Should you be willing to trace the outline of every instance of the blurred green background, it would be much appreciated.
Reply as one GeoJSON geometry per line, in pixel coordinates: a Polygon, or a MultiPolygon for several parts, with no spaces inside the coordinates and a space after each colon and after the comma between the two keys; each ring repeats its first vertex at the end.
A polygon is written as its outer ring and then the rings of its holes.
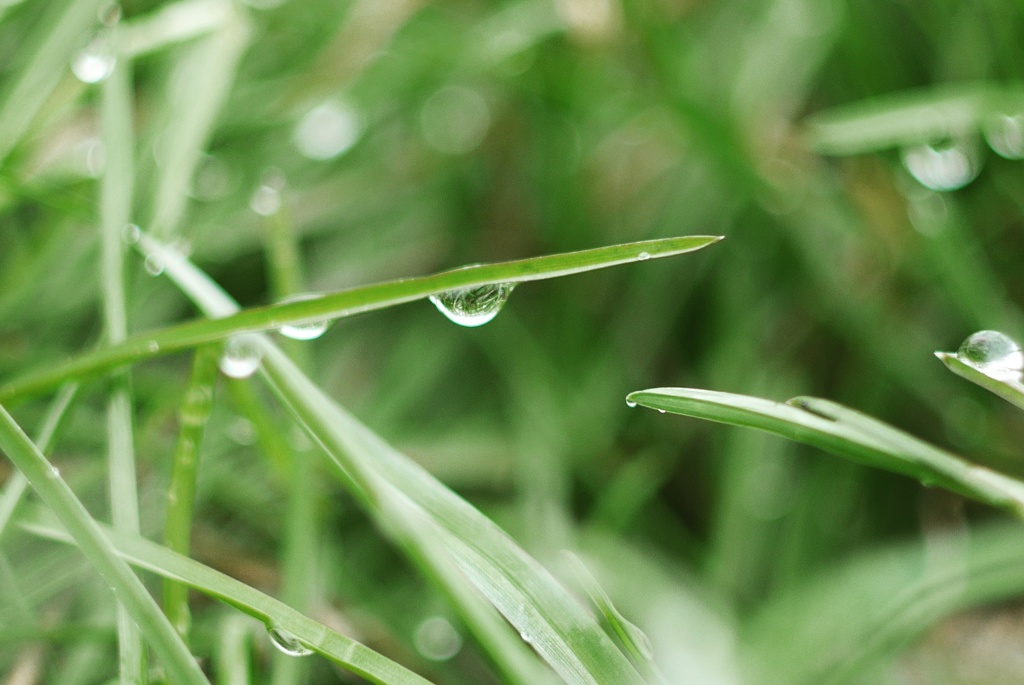
{"type": "MultiPolygon", "coordinates": [[[[377,0],[125,1],[118,18],[102,2],[1,1],[0,21],[0,370],[6,376],[84,351],[100,336],[96,178],[103,170],[97,89],[116,47],[133,55],[136,223],[179,245],[246,307],[273,301],[275,287],[264,257],[274,234],[296,232],[308,291],[318,292],[455,267],[665,236],[720,233],[728,239],[699,253],[518,287],[500,316],[480,329],[457,328],[424,301],[343,320],[304,348],[322,388],[490,516],[546,564],[570,548],[586,558],[625,614],[647,629],[672,683],[1013,683],[1024,657],[1023,571],[1016,571],[1024,537],[983,506],[764,435],[626,407],[627,392],[658,385],[709,388],[779,399],[806,393],[842,402],[993,468],[1024,476],[1024,423],[1012,407],[949,374],[933,356],[983,328],[1024,335],[1024,84],[1024,11],[1016,2],[876,1],[523,0],[516,2],[377,0]],[[933,573],[939,579],[886,615],[881,605],[933,573]],[[895,633],[870,642],[879,624],[895,633]],[[979,570],[1002,568],[998,583],[979,570]]],[[[337,486],[323,482],[319,494],[313,616],[342,625],[381,651],[443,683],[492,682],[472,644],[439,659],[417,636],[432,616],[454,618],[337,486]]],[[[224,385],[203,449],[194,556],[272,593],[279,584],[286,478],[258,451],[254,427],[224,385]]],[[[75,553],[19,538],[5,543],[0,663],[12,670],[30,636],[17,630],[19,611],[62,613],[77,628],[48,638],[54,656],[40,682],[89,683],[111,677],[112,612],[69,584],[96,582],[75,553]]],[[[142,497],[149,530],[158,530],[188,359],[178,355],[133,369],[142,497]]],[[[97,514],[103,512],[103,382],[90,384],[54,459],[97,514]]],[[[197,316],[173,286],[130,261],[129,328],[137,332],[197,316]]],[[[196,652],[212,654],[224,609],[199,599],[196,652]]],[[[351,682],[320,661],[309,666],[308,683],[351,682]]],[[[17,417],[33,427],[42,406],[24,405],[17,417]]]]}

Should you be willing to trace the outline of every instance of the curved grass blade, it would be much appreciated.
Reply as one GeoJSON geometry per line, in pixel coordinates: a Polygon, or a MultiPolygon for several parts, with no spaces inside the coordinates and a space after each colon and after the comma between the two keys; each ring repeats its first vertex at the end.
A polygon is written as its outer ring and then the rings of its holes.
{"type": "MultiPolygon", "coordinates": [[[[95,375],[122,366],[219,340],[244,332],[272,330],[286,324],[299,325],[340,318],[427,298],[432,294],[491,283],[519,283],[570,275],[613,266],[692,252],[721,240],[721,236],[687,236],[637,242],[513,261],[464,267],[432,275],[385,282],[331,293],[320,298],[284,303],[238,311],[216,287],[202,305],[215,320],[197,320],[131,338],[123,343],[99,349],[62,364],[54,364],[25,374],[0,386],[0,403],[8,403],[41,393],[71,379],[95,375]]],[[[140,247],[162,263],[168,271],[188,263],[181,255],[144,236],[139,242],[140,247]]]]}
{"type": "MultiPolygon", "coordinates": [[[[627,658],[615,646],[590,614],[539,564],[494,523],[404,455],[395,450],[324,394],[280,349],[265,338],[260,338],[263,349],[262,373],[306,430],[325,450],[340,479],[407,551],[444,587],[507,673],[527,674],[512,681],[534,685],[544,676],[521,657],[522,643],[507,645],[503,632],[475,604],[446,562],[453,560],[459,573],[487,598],[564,680],[573,685],[640,685],[644,682],[627,658]]],[[[228,298],[210,279],[183,258],[165,263],[165,270],[204,310],[228,309],[228,298]]]]}
{"type": "Polygon", "coordinates": [[[976,133],[984,127],[990,117],[1002,114],[1019,112],[1024,106],[1024,89],[985,83],[957,84],[896,94],[834,108],[815,115],[806,121],[807,131],[806,136],[814,149],[822,153],[836,155],[858,154],[898,146],[933,142],[950,136],[976,133]]]}
{"type": "Polygon", "coordinates": [[[1001,397],[1019,408],[1024,409],[1024,383],[1007,379],[1001,379],[995,378],[985,373],[976,366],[962,359],[956,353],[936,352],[935,354],[946,367],[956,374],[1001,397]]]}
{"type": "Polygon", "coordinates": [[[24,475],[42,500],[58,517],[79,546],[82,552],[113,590],[117,599],[134,620],[160,658],[172,681],[181,685],[210,685],[184,644],[139,579],[116,553],[107,537],[70,488],[7,412],[0,407],[0,448],[24,475]]]}
{"type": "Polygon", "coordinates": [[[859,463],[911,476],[925,484],[939,486],[1024,517],[1024,483],[986,468],[975,465],[872,418],[831,401],[805,397],[792,398],[785,404],[754,397],[707,390],[680,388],[658,388],[631,393],[627,400],[650,408],[739,426],[757,428],[808,444],[859,463]]]}
{"type": "MultiPolygon", "coordinates": [[[[381,685],[430,685],[429,681],[354,640],[334,631],[277,600],[227,575],[134,534],[120,532],[100,526],[119,556],[132,564],[221,600],[268,625],[288,632],[306,646],[350,671],[381,685]]],[[[70,536],[57,525],[37,514],[20,522],[22,527],[35,535],[64,542],[73,542],[70,536]]]]}

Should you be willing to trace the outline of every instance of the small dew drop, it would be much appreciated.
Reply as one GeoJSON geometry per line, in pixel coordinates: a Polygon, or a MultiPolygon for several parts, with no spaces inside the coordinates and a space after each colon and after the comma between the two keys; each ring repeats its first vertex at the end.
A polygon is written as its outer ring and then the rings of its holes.
{"type": "Polygon", "coordinates": [[[984,133],[986,141],[997,154],[1007,159],[1015,160],[1024,159],[1024,114],[1011,115],[1003,114],[994,118],[986,125],[984,133]]]}
{"type": "Polygon", "coordinates": [[[626,399],[626,403],[627,407],[631,408],[635,408],[638,404],[634,401],[629,399],[626,399]]]}
{"type": "Polygon", "coordinates": [[[244,379],[250,377],[258,370],[262,355],[258,337],[250,333],[243,333],[229,339],[225,345],[223,353],[219,361],[219,368],[226,376],[237,379],[244,379]]]}
{"type": "MultiPolygon", "coordinates": [[[[288,338],[296,340],[305,341],[312,340],[321,337],[332,323],[328,320],[320,320],[308,323],[298,324],[287,324],[280,326],[278,330],[280,334],[288,338]]],[[[315,294],[303,294],[284,299],[282,303],[305,301],[319,299],[323,295],[315,294]]]]}
{"type": "Polygon", "coordinates": [[[648,252],[644,251],[642,251],[637,255],[637,259],[640,261],[644,261],[648,260],[652,257],[651,256],[648,252]]]}
{"type": "Polygon", "coordinates": [[[146,272],[153,276],[158,276],[162,274],[164,270],[164,262],[154,255],[151,254],[146,256],[144,263],[144,268],[146,272]]]}
{"type": "Polygon", "coordinates": [[[58,468],[54,465],[50,463],[48,470],[48,474],[50,478],[56,479],[60,477],[60,472],[58,468]]]}
{"type": "Polygon", "coordinates": [[[356,115],[352,108],[334,101],[328,101],[313,108],[299,121],[293,133],[293,142],[300,153],[307,158],[317,160],[326,160],[336,157],[351,148],[358,139],[360,131],[356,115]]]}
{"type": "Polygon", "coordinates": [[[313,650],[307,647],[296,637],[290,633],[282,629],[274,627],[268,627],[268,635],[272,644],[281,652],[289,656],[298,657],[308,656],[313,654],[313,650]]]}
{"type": "Polygon", "coordinates": [[[138,225],[129,223],[125,225],[122,230],[122,239],[125,244],[133,245],[138,243],[141,237],[141,230],[138,225]]]}
{"type": "Polygon", "coordinates": [[[950,191],[962,188],[975,179],[981,170],[981,157],[975,141],[970,138],[951,139],[945,144],[919,145],[906,148],[902,152],[902,160],[905,167],[916,180],[929,189],[937,191],[950,191]]]}
{"type": "Polygon", "coordinates": [[[667,413],[666,412],[666,410],[662,409],[657,409],[658,413],[663,414],[667,413]]]}
{"type": "Polygon", "coordinates": [[[273,216],[279,211],[282,205],[281,192],[286,184],[284,176],[278,169],[268,169],[262,174],[260,185],[254,192],[250,199],[250,207],[252,211],[262,216],[273,216]]]}
{"type": "Polygon", "coordinates": [[[101,32],[95,36],[91,42],[74,57],[71,67],[74,74],[82,83],[91,84],[98,83],[108,78],[113,71],[116,64],[116,58],[111,45],[109,35],[105,32],[101,32]]]}
{"type": "Polygon", "coordinates": [[[514,287],[511,283],[496,283],[474,287],[447,291],[430,296],[430,300],[434,303],[438,310],[454,323],[468,327],[476,327],[486,324],[495,318],[507,300],[514,287]]]}
{"type": "Polygon", "coordinates": [[[973,366],[993,379],[1020,383],[1024,381],[1024,351],[1019,343],[1001,332],[987,330],[975,333],[968,337],[957,351],[957,358],[973,366]]]}
{"type": "Polygon", "coordinates": [[[160,348],[158,342],[154,340],[147,341],[147,350],[152,353],[158,352],[160,348]]]}
{"type": "Polygon", "coordinates": [[[418,627],[414,636],[414,643],[417,650],[423,657],[432,661],[447,661],[456,655],[460,650],[463,643],[462,638],[448,620],[440,616],[433,616],[423,621],[418,627]]]}

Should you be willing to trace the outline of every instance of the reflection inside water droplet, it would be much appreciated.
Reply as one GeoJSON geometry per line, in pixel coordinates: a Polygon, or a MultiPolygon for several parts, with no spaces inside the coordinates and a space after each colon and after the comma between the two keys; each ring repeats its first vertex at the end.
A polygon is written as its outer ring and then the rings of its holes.
{"type": "Polygon", "coordinates": [[[153,276],[158,276],[162,274],[165,268],[162,260],[152,254],[146,256],[144,263],[144,267],[147,272],[148,273],[153,276]]]}
{"type": "Polygon", "coordinates": [[[1005,158],[1015,160],[1024,158],[1024,114],[1011,115],[1003,114],[995,117],[987,123],[984,133],[986,141],[997,154],[1005,158]]]}
{"type": "Polygon", "coordinates": [[[976,141],[972,138],[963,137],[951,140],[943,144],[919,145],[906,148],[902,153],[902,160],[905,167],[918,182],[930,189],[938,191],[952,191],[963,187],[975,179],[981,169],[981,157],[976,141]]]}
{"type": "Polygon", "coordinates": [[[99,83],[111,75],[116,64],[116,58],[107,32],[103,31],[96,35],[94,39],[74,57],[71,65],[72,71],[77,78],[84,83],[91,84],[99,83]]]}
{"type": "Polygon", "coordinates": [[[293,635],[285,630],[274,627],[268,627],[268,635],[272,644],[281,652],[289,656],[299,657],[312,655],[314,651],[304,645],[293,635]]]}
{"type": "Polygon", "coordinates": [[[250,332],[231,337],[225,345],[224,350],[219,362],[219,368],[226,376],[237,379],[243,379],[252,376],[259,367],[262,355],[258,337],[250,332]]]}
{"type": "Polygon", "coordinates": [[[462,638],[448,620],[440,616],[433,616],[423,621],[418,627],[414,636],[414,643],[418,652],[427,659],[434,661],[445,661],[452,658],[460,651],[462,644],[462,638]]]}
{"type": "MultiPolygon", "coordinates": [[[[298,324],[286,324],[281,326],[278,330],[280,334],[291,339],[304,341],[311,340],[321,337],[327,330],[331,322],[330,320],[321,320],[308,323],[298,324]]],[[[293,296],[282,301],[283,303],[312,300],[321,298],[323,295],[311,293],[293,296]]]]}
{"type": "Polygon", "coordinates": [[[1019,343],[1001,332],[988,330],[974,333],[965,340],[956,353],[957,358],[973,366],[990,377],[999,380],[1019,383],[1024,381],[1024,351],[1019,343]]]}
{"type": "Polygon", "coordinates": [[[495,283],[469,288],[452,290],[429,296],[430,299],[441,312],[451,321],[462,326],[475,327],[488,323],[495,318],[507,300],[514,287],[511,283],[495,283]]]}

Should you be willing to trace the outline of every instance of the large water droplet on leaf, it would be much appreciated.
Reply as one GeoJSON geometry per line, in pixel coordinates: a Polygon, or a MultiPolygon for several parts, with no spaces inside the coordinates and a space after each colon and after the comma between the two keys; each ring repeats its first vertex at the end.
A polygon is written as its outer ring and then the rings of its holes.
{"type": "MultiPolygon", "coordinates": [[[[308,323],[298,324],[286,324],[281,326],[278,330],[283,336],[296,340],[306,341],[316,339],[323,335],[330,325],[330,320],[321,320],[308,323]]],[[[281,302],[286,303],[319,299],[323,295],[310,293],[287,298],[281,302]]]]}
{"type": "Polygon", "coordinates": [[[995,117],[987,123],[984,133],[986,140],[991,148],[999,155],[1005,158],[1015,160],[1024,158],[1024,114],[1008,115],[1003,114],[995,117]]]}
{"type": "Polygon", "coordinates": [[[975,141],[969,138],[956,138],[942,144],[928,144],[909,147],[903,150],[902,159],[905,167],[916,180],[929,189],[937,191],[951,191],[964,187],[976,178],[981,169],[981,157],[975,141]]]}
{"type": "Polygon", "coordinates": [[[992,378],[1005,381],[1021,382],[1024,377],[1024,351],[1019,343],[1001,332],[988,330],[975,333],[968,337],[957,351],[957,356],[960,360],[970,364],[992,378]]]}
{"type": "Polygon", "coordinates": [[[250,377],[258,370],[262,356],[258,338],[255,334],[244,333],[233,337],[225,345],[224,350],[219,362],[219,368],[226,376],[237,379],[242,379],[250,377]]]}
{"type": "Polygon", "coordinates": [[[268,630],[268,635],[272,644],[281,652],[289,656],[299,657],[313,655],[313,650],[307,647],[296,637],[290,633],[282,629],[271,626],[268,630]]]}
{"type": "Polygon", "coordinates": [[[441,312],[451,321],[462,326],[475,327],[488,323],[495,318],[507,300],[514,287],[511,283],[496,283],[468,288],[451,290],[430,296],[430,299],[441,312]]]}
{"type": "Polygon", "coordinates": [[[84,48],[76,55],[72,62],[72,71],[77,78],[84,83],[93,84],[103,81],[112,73],[116,64],[116,58],[107,32],[101,32],[84,48]]]}

